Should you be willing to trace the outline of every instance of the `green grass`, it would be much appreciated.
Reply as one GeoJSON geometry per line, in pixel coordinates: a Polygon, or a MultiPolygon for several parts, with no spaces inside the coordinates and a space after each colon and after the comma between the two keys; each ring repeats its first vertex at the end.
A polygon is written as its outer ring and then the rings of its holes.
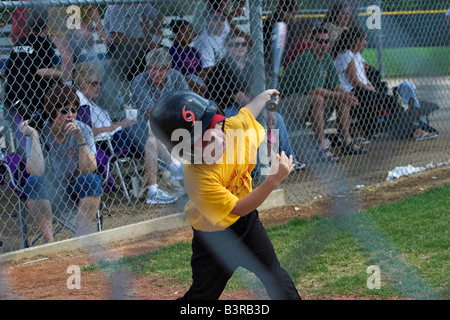
{"type": "MultiPolygon", "coordinates": [[[[450,185],[431,190],[395,203],[386,204],[363,212],[342,215],[330,218],[316,216],[308,219],[294,218],[285,224],[266,228],[274,245],[281,263],[291,276],[301,292],[314,296],[350,296],[389,299],[407,298],[418,299],[450,299],[449,281],[450,277],[449,267],[450,263],[449,250],[450,185]],[[374,265],[381,269],[381,289],[367,289],[368,276],[367,268],[374,265]]],[[[172,283],[186,284],[190,282],[191,271],[190,266],[191,243],[182,242],[134,257],[121,259],[116,261],[102,261],[98,265],[85,267],[85,271],[96,269],[106,272],[119,268],[124,268],[136,274],[156,276],[165,285],[172,283]]],[[[243,269],[238,269],[227,286],[227,290],[235,290],[250,286],[260,286],[259,280],[243,269]]]]}
{"type": "MultiPolygon", "coordinates": [[[[450,75],[450,65],[448,62],[448,58],[450,55],[450,47],[413,47],[409,48],[386,48],[382,50],[385,78],[411,77],[434,76],[446,76],[450,75]]],[[[377,49],[369,48],[363,52],[363,57],[368,63],[378,67],[377,49]]]]}

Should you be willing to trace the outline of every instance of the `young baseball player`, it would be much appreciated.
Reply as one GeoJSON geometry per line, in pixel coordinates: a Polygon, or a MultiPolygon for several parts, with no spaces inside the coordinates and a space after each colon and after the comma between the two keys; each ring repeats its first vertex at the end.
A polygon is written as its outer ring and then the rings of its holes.
{"type": "Polygon", "coordinates": [[[265,138],[264,128],[255,120],[273,93],[279,95],[278,90],[268,90],[261,93],[250,103],[239,111],[238,115],[225,119],[223,112],[213,101],[207,100],[190,91],[181,90],[171,92],[162,97],[152,111],[151,126],[155,136],[173,152],[178,152],[186,161],[184,172],[184,184],[190,200],[184,208],[193,230],[191,267],[193,283],[182,299],[218,299],[234,271],[239,267],[243,267],[256,274],[263,284],[270,298],[275,299],[301,299],[293,282],[287,273],[280,265],[271,242],[259,218],[257,209],[269,195],[288,175],[294,167],[292,156],[288,158],[284,153],[273,156],[269,174],[262,184],[252,190],[250,174],[256,163],[256,151],[265,138]],[[182,143],[178,137],[188,138],[188,148],[178,148],[182,143]],[[240,161],[241,155],[245,161],[240,161]]]}

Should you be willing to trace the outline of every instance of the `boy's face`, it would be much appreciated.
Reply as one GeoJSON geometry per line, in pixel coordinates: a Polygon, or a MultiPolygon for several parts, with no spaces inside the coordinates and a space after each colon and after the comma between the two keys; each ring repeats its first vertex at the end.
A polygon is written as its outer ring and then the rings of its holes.
{"type": "Polygon", "coordinates": [[[356,45],[355,43],[356,49],[359,52],[361,52],[366,48],[367,44],[367,38],[365,35],[363,38],[359,39],[356,40],[356,45]]]}
{"type": "Polygon", "coordinates": [[[312,45],[311,49],[316,55],[320,56],[324,54],[328,51],[330,38],[328,33],[319,33],[317,34],[316,34],[312,41],[312,45]]]}
{"type": "Polygon", "coordinates": [[[226,148],[226,140],[225,133],[223,132],[220,124],[216,124],[213,128],[206,130],[202,138],[195,142],[193,147],[195,152],[199,154],[201,152],[204,160],[210,162],[219,160],[222,156],[226,148]]]}

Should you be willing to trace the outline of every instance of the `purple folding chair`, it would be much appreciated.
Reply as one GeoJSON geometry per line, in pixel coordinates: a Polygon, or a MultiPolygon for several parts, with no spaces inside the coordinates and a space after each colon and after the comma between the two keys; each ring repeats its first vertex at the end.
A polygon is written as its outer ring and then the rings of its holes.
{"type": "MultiPolygon", "coordinates": [[[[106,142],[110,151],[110,155],[106,154],[99,148],[97,148],[97,162],[99,167],[98,170],[102,176],[108,183],[106,191],[117,191],[112,173],[112,167],[113,165],[125,196],[129,202],[133,202],[124,179],[119,163],[123,164],[128,163],[133,167],[134,175],[131,179],[132,183],[133,193],[136,198],[139,196],[138,187],[135,178],[140,176],[136,162],[134,160],[134,156],[130,149],[124,149],[117,151],[114,150],[111,142],[112,136],[102,136],[94,138],[97,143],[106,142]]],[[[92,128],[91,114],[89,105],[83,105],[79,107],[76,119],[86,124],[92,128]]]]}
{"type": "MultiPolygon", "coordinates": [[[[0,185],[4,184],[7,177],[9,180],[8,184],[17,195],[19,198],[19,218],[22,237],[22,247],[25,248],[32,246],[43,234],[39,234],[29,242],[28,239],[28,229],[26,223],[26,213],[24,203],[28,200],[28,196],[24,191],[25,186],[30,175],[26,170],[26,156],[13,153],[9,153],[4,159],[0,160],[0,185]]],[[[116,160],[116,156],[107,156],[102,153],[98,153],[97,158],[100,156],[103,162],[99,167],[99,174],[102,176],[104,188],[114,188],[114,182],[109,172],[110,164],[116,160]]],[[[77,211],[75,210],[65,217],[61,214],[57,214],[57,212],[53,212],[53,223],[59,223],[58,227],[54,230],[53,235],[57,234],[63,227],[75,234],[75,224],[69,221],[76,215],[77,211]]],[[[101,210],[97,210],[97,231],[102,231],[103,224],[101,210]]]]}
{"type": "Polygon", "coordinates": [[[14,153],[12,153],[7,155],[4,159],[0,160],[0,185],[3,185],[6,177],[9,177],[9,185],[12,189],[19,197],[19,220],[20,226],[22,233],[22,247],[25,248],[30,247],[27,238],[27,227],[25,221],[25,215],[23,202],[27,200],[27,195],[22,191],[25,185],[29,176],[25,169],[25,157],[14,153]]]}

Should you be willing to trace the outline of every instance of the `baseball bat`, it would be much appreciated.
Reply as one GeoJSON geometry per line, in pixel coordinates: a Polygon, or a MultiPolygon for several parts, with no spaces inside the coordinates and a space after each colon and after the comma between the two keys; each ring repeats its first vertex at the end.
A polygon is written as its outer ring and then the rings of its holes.
{"type": "MultiPolygon", "coordinates": [[[[270,89],[277,89],[278,85],[278,80],[281,64],[282,58],[284,53],[287,35],[287,25],[283,22],[276,22],[273,28],[272,35],[271,47],[272,53],[272,71],[270,85],[270,89]]],[[[272,95],[271,100],[267,101],[265,106],[268,111],[273,111],[277,108],[276,96],[272,95]]]]}

